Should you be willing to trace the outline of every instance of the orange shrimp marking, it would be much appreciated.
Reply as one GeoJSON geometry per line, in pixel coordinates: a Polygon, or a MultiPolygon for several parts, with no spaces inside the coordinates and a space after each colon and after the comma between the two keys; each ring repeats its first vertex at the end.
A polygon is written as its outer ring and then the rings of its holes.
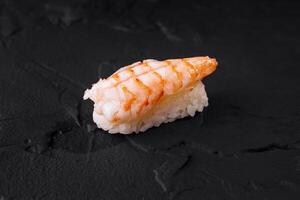
{"type": "Polygon", "coordinates": [[[137,85],[143,89],[147,92],[147,95],[151,95],[152,91],[152,90],[139,79],[137,78],[134,79],[134,80],[137,84],[137,85]]]}
{"type": "Polygon", "coordinates": [[[156,102],[157,104],[162,97],[163,97],[164,93],[163,89],[158,96],[157,100],[156,98],[156,102]]]}
{"type": "MultiPolygon", "coordinates": [[[[183,77],[182,73],[177,70],[175,65],[173,65],[171,61],[168,60],[164,61],[168,64],[166,65],[169,65],[171,69],[176,75],[177,79],[180,81],[179,86],[177,89],[180,89],[183,85],[183,77]]],[[[176,91],[174,88],[174,92],[176,91]]]]}
{"type": "Polygon", "coordinates": [[[162,90],[164,86],[164,80],[160,74],[155,71],[152,73],[160,79],[160,83],[162,86],[162,90]]]}
{"type": "Polygon", "coordinates": [[[141,64],[141,61],[139,61],[130,65],[130,68],[133,68],[141,64]]]}
{"type": "Polygon", "coordinates": [[[125,70],[127,72],[131,75],[135,75],[134,70],[133,72],[132,68],[125,70]]]}
{"type": "Polygon", "coordinates": [[[145,67],[148,67],[151,71],[152,69],[152,67],[148,64],[149,63],[145,61],[141,62],[143,63],[145,67]]]}
{"type": "Polygon", "coordinates": [[[138,66],[141,62],[139,62],[141,61],[137,62],[127,66],[127,67],[122,68],[120,71],[114,73],[111,77],[112,79],[114,75],[117,75],[122,72],[126,71],[132,74],[131,72],[133,72],[132,68],[134,68],[138,66]]]}
{"type": "Polygon", "coordinates": [[[118,78],[120,78],[118,74],[113,74],[111,77],[116,81],[118,82],[120,79],[118,78]]]}
{"type": "Polygon", "coordinates": [[[122,69],[118,72],[126,71],[125,70],[134,68],[141,64],[140,60],[139,62],[134,63],[128,66],[124,69],[122,69]]]}
{"type": "Polygon", "coordinates": [[[155,71],[152,73],[160,79],[161,91],[157,97],[156,96],[155,103],[157,103],[164,94],[164,84],[165,86],[164,80],[160,74],[155,71]]]}
{"type": "Polygon", "coordinates": [[[192,71],[194,72],[190,73],[191,78],[190,83],[192,84],[195,80],[196,82],[197,75],[197,71],[195,67],[187,61],[185,59],[181,59],[185,67],[187,67],[191,69],[192,69],[192,71]]]}
{"type": "Polygon", "coordinates": [[[132,104],[136,99],[136,95],[131,92],[124,86],[123,88],[122,86],[122,91],[126,94],[124,95],[128,95],[132,97],[124,103],[123,106],[124,110],[127,111],[130,109],[131,109],[132,104]]]}
{"type": "Polygon", "coordinates": [[[140,113],[143,109],[143,108],[149,104],[149,101],[148,101],[150,94],[151,96],[152,91],[149,87],[145,85],[142,81],[137,78],[134,78],[134,80],[140,88],[141,88],[145,91],[146,91],[147,94],[146,95],[147,97],[143,103],[141,104],[139,110],[138,108],[138,113],[140,113]]]}
{"type": "MultiPolygon", "coordinates": [[[[162,68],[167,67],[167,65],[163,65],[161,66],[160,66],[156,68],[151,68],[151,70],[147,71],[137,75],[136,76],[134,72],[131,68],[129,69],[124,69],[130,72],[135,78],[146,74],[162,68]]],[[[124,82],[132,78],[133,77],[129,77],[127,78],[116,83],[115,83],[113,87],[114,87],[122,83],[123,82],[124,82]]],[[[122,71],[124,71],[123,69],[122,71]]]]}

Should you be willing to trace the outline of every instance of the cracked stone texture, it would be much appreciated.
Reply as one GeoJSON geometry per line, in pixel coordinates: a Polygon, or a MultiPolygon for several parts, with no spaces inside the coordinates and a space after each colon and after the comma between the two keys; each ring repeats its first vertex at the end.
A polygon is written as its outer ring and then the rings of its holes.
{"type": "Polygon", "coordinates": [[[230,199],[300,199],[300,72],[297,59],[300,55],[299,44],[300,3],[290,1],[228,2],[196,1],[129,0],[116,2],[89,0],[63,1],[31,1],[0,0],[0,200],[25,199],[144,199],[204,199],[209,200],[230,199]],[[123,65],[147,58],[157,59],[195,56],[209,55],[218,59],[219,67],[215,74],[204,80],[209,98],[209,107],[194,117],[176,121],[137,135],[110,135],[96,128],[92,120],[92,102],[82,101],[83,91],[100,77],[106,77],[123,65]]]}

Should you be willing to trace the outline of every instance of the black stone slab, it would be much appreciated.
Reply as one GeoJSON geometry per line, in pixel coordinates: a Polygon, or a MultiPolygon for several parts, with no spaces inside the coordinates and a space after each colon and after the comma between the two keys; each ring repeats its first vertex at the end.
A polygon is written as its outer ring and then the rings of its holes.
{"type": "Polygon", "coordinates": [[[106,1],[87,0],[65,1],[31,1],[1,0],[0,6],[0,200],[25,199],[101,199],[105,200],[132,199],[146,200],[150,199],[271,199],[300,199],[300,73],[299,66],[300,4],[296,1],[178,1],[149,0],[106,1]],[[209,98],[209,107],[192,118],[187,118],[152,129],[137,135],[110,135],[96,128],[92,120],[92,102],[82,100],[83,92],[101,77],[106,77],[122,66],[147,58],[161,59],[193,56],[206,55],[217,58],[219,63],[218,70],[204,81],[209,98]]]}

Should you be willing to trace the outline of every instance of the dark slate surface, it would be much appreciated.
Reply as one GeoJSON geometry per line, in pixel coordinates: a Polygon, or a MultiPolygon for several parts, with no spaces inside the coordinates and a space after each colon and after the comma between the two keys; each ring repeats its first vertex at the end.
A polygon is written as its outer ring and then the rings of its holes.
{"type": "Polygon", "coordinates": [[[300,199],[300,99],[299,40],[300,4],[295,1],[228,2],[196,1],[160,1],[156,0],[140,1],[130,0],[117,2],[89,0],[65,1],[24,1],[2,0],[0,4],[0,200],[23,199],[102,199],[106,200],[131,199],[207,199],[300,199]],[[143,134],[126,136],[108,134],[95,128],[91,118],[92,102],[82,100],[84,89],[91,86],[100,77],[106,77],[121,66],[146,58],[160,59],[207,55],[218,58],[219,67],[215,74],[204,80],[211,105],[201,114],[152,129],[143,134]]]}

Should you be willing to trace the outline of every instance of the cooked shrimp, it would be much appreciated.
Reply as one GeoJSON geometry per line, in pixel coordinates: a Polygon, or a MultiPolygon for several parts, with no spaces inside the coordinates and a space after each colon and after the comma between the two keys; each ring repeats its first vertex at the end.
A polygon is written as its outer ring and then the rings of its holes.
{"type": "Polygon", "coordinates": [[[89,98],[95,102],[94,119],[102,129],[108,130],[119,124],[127,124],[141,118],[148,112],[156,107],[162,100],[186,90],[194,87],[197,82],[215,71],[217,64],[217,60],[207,57],[191,57],[193,58],[173,59],[159,61],[151,59],[145,60],[141,62],[137,62],[119,69],[119,70],[106,79],[100,79],[99,82],[93,85],[92,89],[85,91],[84,99],[89,98]]]}

